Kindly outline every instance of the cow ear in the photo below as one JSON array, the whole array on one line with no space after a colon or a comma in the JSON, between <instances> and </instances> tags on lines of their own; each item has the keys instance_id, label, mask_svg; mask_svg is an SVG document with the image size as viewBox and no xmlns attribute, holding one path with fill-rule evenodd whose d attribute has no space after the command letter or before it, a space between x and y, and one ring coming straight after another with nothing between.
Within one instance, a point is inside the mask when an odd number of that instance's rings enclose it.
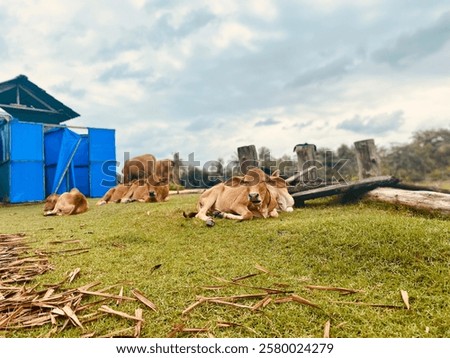
<instances>
[{"instance_id":1,"label":"cow ear","mask_svg":"<svg viewBox=\"0 0 450 358\"><path fill-rule=\"evenodd\" d=\"M274 171L271 176L274 177L279 177L280 175L280 170L278 169Z\"/></svg>"},{"instance_id":2,"label":"cow ear","mask_svg":"<svg viewBox=\"0 0 450 358\"><path fill-rule=\"evenodd\" d=\"M250 175L251 174L248 174L244 175L244 176L241 181L242 183L247 184L254 183L255 181L255 180L254 176Z\"/></svg>"},{"instance_id":3,"label":"cow ear","mask_svg":"<svg viewBox=\"0 0 450 358\"><path fill-rule=\"evenodd\" d=\"M146 182L150 185L156 186L158 185L162 185L161 182L162 181L161 177L155 174L148 176Z\"/></svg>"},{"instance_id":4,"label":"cow ear","mask_svg":"<svg viewBox=\"0 0 450 358\"><path fill-rule=\"evenodd\" d=\"M270 177L270 178L268 182L269 185L279 188L285 188L287 185L285 180L279 177Z\"/></svg>"}]
</instances>

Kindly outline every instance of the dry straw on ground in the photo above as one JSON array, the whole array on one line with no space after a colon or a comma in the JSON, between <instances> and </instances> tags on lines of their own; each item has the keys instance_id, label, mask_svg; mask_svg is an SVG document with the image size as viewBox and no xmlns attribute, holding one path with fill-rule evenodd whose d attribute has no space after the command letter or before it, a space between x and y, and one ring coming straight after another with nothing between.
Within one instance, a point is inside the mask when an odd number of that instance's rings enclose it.
<instances>
[{"instance_id":1,"label":"dry straw on ground","mask_svg":"<svg viewBox=\"0 0 450 358\"><path fill-rule=\"evenodd\" d=\"M7 331L23 329L46 325L50 325L50 330L44 335L50 337L70 326L75 326L81 328L83 337L92 337L97 336L95 332L87 332L86 324L102 317L106 314L117 316L132 321L134 325L124 330L107 333L101 337L125 336L140 337L143 321L142 309L136 309L134 315L111 308L105 303L110 302L117 306L123 301L133 301L138 300L156 312L156 307L150 300L137 290L132 291L136 298L123 296L123 286L118 294L108 293L113 287L93 290L102 283L95 282L76 288L65 289L64 285L72 283L78 276L82 269L77 268L70 272L63 281L53 285L49 285L43 289L37 289L37 285L28 287L24 284L31 281L38 275L45 273L52 268L48 261L48 256L42 253L30 255L29 248L26 244L24 235L19 234L13 235L0 234L0 331ZM59 252L80 252L76 250L62 250ZM100 300L92 301L92 297L99 297Z\"/></svg>"}]
</instances>

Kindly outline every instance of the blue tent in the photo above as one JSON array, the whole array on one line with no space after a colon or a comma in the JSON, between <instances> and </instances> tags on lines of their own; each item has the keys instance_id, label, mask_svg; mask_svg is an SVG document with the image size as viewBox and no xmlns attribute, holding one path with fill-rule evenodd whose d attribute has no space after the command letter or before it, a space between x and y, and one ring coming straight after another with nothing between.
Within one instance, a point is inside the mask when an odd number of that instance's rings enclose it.
<instances>
[{"instance_id":1,"label":"blue tent","mask_svg":"<svg viewBox=\"0 0 450 358\"><path fill-rule=\"evenodd\" d=\"M50 194L64 192L76 187L85 195L91 197L101 197L110 188L116 185L115 131L110 129L84 128L81 134L76 132L74 127L70 128L60 123L80 116L77 112L68 107L32 82L23 74L0 84L0 201L14 203L40 201Z\"/></svg>"},{"instance_id":2,"label":"blue tent","mask_svg":"<svg viewBox=\"0 0 450 358\"><path fill-rule=\"evenodd\" d=\"M22 122L16 119L11 119L0 116L0 201L14 203L40 201L52 193L61 193L75 187L88 197L101 197L110 188L116 185L115 131L111 129L85 128L86 133L80 134L68 127L60 125L54 126L41 123Z\"/></svg>"}]
</instances>

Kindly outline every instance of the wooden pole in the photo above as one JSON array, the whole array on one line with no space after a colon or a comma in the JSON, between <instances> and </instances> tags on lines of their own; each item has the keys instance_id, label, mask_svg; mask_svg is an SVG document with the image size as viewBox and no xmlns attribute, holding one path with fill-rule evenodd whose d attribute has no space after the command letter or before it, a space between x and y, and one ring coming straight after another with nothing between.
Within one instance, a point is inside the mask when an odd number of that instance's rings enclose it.
<instances>
[{"instance_id":1,"label":"wooden pole","mask_svg":"<svg viewBox=\"0 0 450 358\"><path fill-rule=\"evenodd\" d=\"M314 181L317 179L316 157L315 154L316 150L316 146L313 144L304 143L306 144L299 144L294 147L294 151L297 155L297 163L298 173L301 173L301 176L303 176L303 182Z\"/></svg>"},{"instance_id":2,"label":"wooden pole","mask_svg":"<svg viewBox=\"0 0 450 358\"><path fill-rule=\"evenodd\" d=\"M356 155L358 167L358 174L360 180L366 178L379 176L381 175L380 164L380 159L376 151L375 143L373 139L358 141L354 143L356 151Z\"/></svg>"},{"instance_id":3,"label":"wooden pole","mask_svg":"<svg viewBox=\"0 0 450 358\"><path fill-rule=\"evenodd\" d=\"M238 155L239 159L240 167L242 174L246 174L249 169L253 167L259 167L258 156L255 145L248 145L250 146L246 146L238 147Z\"/></svg>"},{"instance_id":4,"label":"wooden pole","mask_svg":"<svg viewBox=\"0 0 450 358\"><path fill-rule=\"evenodd\" d=\"M175 152L173 156L174 157L173 162L174 162L173 173L173 180L176 185L176 192L179 193L180 185L181 187L180 174L180 163L179 152Z\"/></svg>"}]
</instances>

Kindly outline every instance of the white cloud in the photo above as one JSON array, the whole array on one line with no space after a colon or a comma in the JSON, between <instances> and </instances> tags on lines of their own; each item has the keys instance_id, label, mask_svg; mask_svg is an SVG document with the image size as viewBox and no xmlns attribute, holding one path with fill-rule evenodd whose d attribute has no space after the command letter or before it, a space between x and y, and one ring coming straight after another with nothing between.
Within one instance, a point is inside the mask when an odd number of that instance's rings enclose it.
<instances>
[{"instance_id":1,"label":"white cloud","mask_svg":"<svg viewBox=\"0 0 450 358\"><path fill-rule=\"evenodd\" d=\"M277 19L278 15L278 9L275 5L273 1L269 0L248 0L247 3L253 13L263 19L271 21Z\"/></svg>"},{"instance_id":2,"label":"white cloud","mask_svg":"<svg viewBox=\"0 0 450 358\"><path fill-rule=\"evenodd\" d=\"M379 0L364 0L360 1L350 0L302 0L302 3L307 6L324 12L331 12L344 6L360 7L364 9L366 8L373 7L383 2Z\"/></svg>"},{"instance_id":3,"label":"white cloud","mask_svg":"<svg viewBox=\"0 0 450 358\"><path fill-rule=\"evenodd\" d=\"M212 40L212 41L219 49L223 50L227 48L232 45L241 45L249 49L253 48L252 44L252 40L256 37L255 33L247 27L241 24L237 23L226 23L219 27L218 32Z\"/></svg>"}]
</instances>

